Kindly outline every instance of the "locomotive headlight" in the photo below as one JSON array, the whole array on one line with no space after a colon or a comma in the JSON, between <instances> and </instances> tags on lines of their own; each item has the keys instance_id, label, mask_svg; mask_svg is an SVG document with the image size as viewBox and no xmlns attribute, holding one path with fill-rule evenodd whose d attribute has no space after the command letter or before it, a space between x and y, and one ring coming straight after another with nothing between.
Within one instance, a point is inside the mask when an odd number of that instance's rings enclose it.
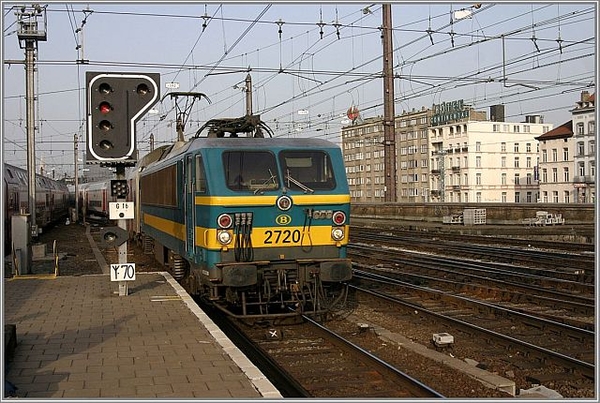
<instances>
[{"instance_id":1,"label":"locomotive headlight","mask_svg":"<svg viewBox=\"0 0 600 403\"><path fill-rule=\"evenodd\" d=\"M283 211L287 211L291 208L293 203L291 198L285 195L283 195L278 198L276 203L278 208Z\"/></svg>"},{"instance_id":2,"label":"locomotive headlight","mask_svg":"<svg viewBox=\"0 0 600 403\"><path fill-rule=\"evenodd\" d=\"M333 240L336 241L341 241L344 237L344 232L343 228L333 228L331 234Z\"/></svg>"},{"instance_id":3,"label":"locomotive headlight","mask_svg":"<svg viewBox=\"0 0 600 403\"><path fill-rule=\"evenodd\" d=\"M346 221L346 214L342 211L335 211L332 216L332 220L335 225L343 225Z\"/></svg>"},{"instance_id":4,"label":"locomotive headlight","mask_svg":"<svg viewBox=\"0 0 600 403\"><path fill-rule=\"evenodd\" d=\"M218 241L223 245L228 245L231 241L231 233L228 231L220 230L219 232L218 230L217 237Z\"/></svg>"}]
</instances>

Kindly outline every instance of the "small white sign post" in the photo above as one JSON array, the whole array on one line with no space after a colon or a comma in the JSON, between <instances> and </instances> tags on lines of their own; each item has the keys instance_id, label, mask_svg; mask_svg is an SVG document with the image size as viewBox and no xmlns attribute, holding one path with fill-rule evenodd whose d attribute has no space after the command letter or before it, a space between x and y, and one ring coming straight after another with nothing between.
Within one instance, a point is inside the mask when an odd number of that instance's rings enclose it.
<instances>
[{"instance_id":1,"label":"small white sign post","mask_svg":"<svg viewBox=\"0 0 600 403\"><path fill-rule=\"evenodd\" d=\"M135 263L118 263L116 264L110 264L110 271L111 281L131 281L135 280L136 275L135 268Z\"/></svg>"}]
</instances>

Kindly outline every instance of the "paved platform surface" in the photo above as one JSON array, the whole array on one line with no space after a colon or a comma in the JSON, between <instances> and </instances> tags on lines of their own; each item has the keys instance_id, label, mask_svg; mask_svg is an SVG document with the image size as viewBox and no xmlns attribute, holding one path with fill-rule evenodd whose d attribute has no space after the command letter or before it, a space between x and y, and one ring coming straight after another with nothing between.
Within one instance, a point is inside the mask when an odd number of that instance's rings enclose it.
<instances>
[{"instance_id":1,"label":"paved platform surface","mask_svg":"<svg viewBox=\"0 0 600 403\"><path fill-rule=\"evenodd\" d=\"M17 397L36 398L198 398L210 399L282 398L276 388L218 328L194 302L181 286L166 272L137 274L135 281L128 281L128 295L119 295L119 282L111 282L108 275L25 277L4 279L3 290L4 323L16 324L17 346L12 360L6 369L5 379L17 386Z\"/></svg>"}]
</instances>

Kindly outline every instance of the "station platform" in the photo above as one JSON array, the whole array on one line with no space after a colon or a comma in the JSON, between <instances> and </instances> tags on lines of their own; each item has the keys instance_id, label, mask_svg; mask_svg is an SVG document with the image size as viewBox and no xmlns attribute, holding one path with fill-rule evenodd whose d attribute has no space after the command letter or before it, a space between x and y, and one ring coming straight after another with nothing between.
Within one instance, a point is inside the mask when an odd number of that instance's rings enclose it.
<instances>
[{"instance_id":1,"label":"station platform","mask_svg":"<svg viewBox=\"0 0 600 403\"><path fill-rule=\"evenodd\" d=\"M281 398L280 393L264 375L224 334L198 306L168 272L137 273L135 280L128 281L128 294L120 293L119 282L112 282L107 274L72 276L21 276L3 279L3 323L16 325L16 346L5 370L4 378L16 386L16 398L108 398L185 398L212 399Z\"/></svg>"}]
</instances>

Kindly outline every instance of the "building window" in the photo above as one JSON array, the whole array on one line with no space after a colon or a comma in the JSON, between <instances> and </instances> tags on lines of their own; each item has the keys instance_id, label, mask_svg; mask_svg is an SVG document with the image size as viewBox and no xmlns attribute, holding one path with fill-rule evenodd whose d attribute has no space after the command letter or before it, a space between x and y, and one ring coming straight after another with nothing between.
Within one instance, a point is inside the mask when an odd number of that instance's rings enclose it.
<instances>
[{"instance_id":1,"label":"building window","mask_svg":"<svg viewBox=\"0 0 600 403\"><path fill-rule=\"evenodd\" d=\"M568 148L563 148L563 161L568 161L569 157L569 152Z\"/></svg>"},{"instance_id":2,"label":"building window","mask_svg":"<svg viewBox=\"0 0 600 403\"><path fill-rule=\"evenodd\" d=\"M519 143L514 143L514 152L517 153L519 152Z\"/></svg>"},{"instance_id":3,"label":"building window","mask_svg":"<svg viewBox=\"0 0 600 403\"><path fill-rule=\"evenodd\" d=\"M570 168L567 167L563 168L563 181L566 182L570 182L570 178L569 169Z\"/></svg>"},{"instance_id":4,"label":"building window","mask_svg":"<svg viewBox=\"0 0 600 403\"><path fill-rule=\"evenodd\" d=\"M481 152L481 142L476 142L476 152Z\"/></svg>"},{"instance_id":5,"label":"building window","mask_svg":"<svg viewBox=\"0 0 600 403\"><path fill-rule=\"evenodd\" d=\"M542 150L542 162L547 162L547 150L543 149L545 150Z\"/></svg>"},{"instance_id":6,"label":"building window","mask_svg":"<svg viewBox=\"0 0 600 403\"><path fill-rule=\"evenodd\" d=\"M581 121L580 123L577 123L576 130L576 134L579 135L583 135L584 133L584 125Z\"/></svg>"},{"instance_id":7,"label":"building window","mask_svg":"<svg viewBox=\"0 0 600 403\"><path fill-rule=\"evenodd\" d=\"M543 194L542 200L544 203L548 203L548 193L549 192L545 191L541 194Z\"/></svg>"},{"instance_id":8,"label":"building window","mask_svg":"<svg viewBox=\"0 0 600 403\"><path fill-rule=\"evenodd\" d=\"M589 144L589 155L593 156L595 153L595 142L594 140L590 140L588 144Z\"/></svg>"},{"instance_id":9,"label":"building window","mask_svg":"<svg viewBox=\"0 0 600 403\"><path fill-rule=\"evenodd\" d=\"M501 152L505 153L506 151L506 144L505 142L501 142Z\"/></svg>"},{"instance_id":10,"label":"building window","mask_svg":"<svg viewBox=\"0 0 600 403\"><path fill-rule=\"evenodd\" d=\"M583 162L581 162L578 164L579 176L585 176L585 166Z\"/></svg>"},{"instance_id":11,"label":"building window","mask_svg":"<svg viewBox=\"0 0 600 403\"><path fill-rule=\"evenodd\" d=\"M595 121L589 121L588 124L588 133L591 134L595 134Z\"/></svg>"},{"instance_id":12,"label":"building window","mask_svg":"<svg viewBox=\"0 0 600 403\"><path fill-rule=\"evenodd\" d=\"M526 143L526 152L529 152L527 153L531 152L531 143Z\"/></svg>"},{"instance_id":13,"label":"building window","mask_svg":"<svg viewBox=\"0 0 600 403\"><path fill-rule=\"evenodd\" d=\"M506 167L506 156L502 156L501 159L501 167L504 168Z\"/></svg>"},{"instance_id":14,"label":"building window","mask_svg":"<svg viewBox=\"0 0 600 403\"><path fill-rule=\"evenodd\" d=\"M577 143L577 156L581 156L580 157L584 156L585 150L584 146L584 142L582 141L581 141Z\"/></svg>"},{"instance_id":15,"label":"building window","mask_svg":"<svg viewBox=\"0 0 600 403\"><path fill-rule=\"evenodd\" d=\"M532 194L531 192L527 192L526 195L526 201L527 203L531 203L532 201Z\"/></svg>"},{"instance_id":16,"label":"building window","mask_svg":"<svg viewBox=\"0 0 600 403\"><path fill-rule=\"evenodd\" d=\"M515 133L519 133L520 131L520 126L518 125L514 125L513 128L513 132Z\"/></svg>"},{"instance_id":17,"label":"building window","mask_svg":"<svg viewBox=\"0 0 600 403\"><path fill-rule=\"evenodd\" d=\"M542 170L542 177L541 181L542 183L546 183L548 182L547 175L547 169L545 168L543 169Z\"/></svg>"},{"instance_id":18,"label":"building window","mask_svg":"<svg viewBox=\"0 0 600 403\"><path fill-rule=\"evenodd\" d=\"M570 192L568 191L564 191L563 195L564 203L570 203Z\"/></svg>"},{"instance_id":19,"label":"building window","mask_svg":"<svg viewBox=\"0 0 600 403\"><path fill-rule=\"evenodd\" d=\"M559 192L557 191L553 191L553 203L558 203L559 201Z\"/></svg>"},{"instance_id":20,"label":"building window","mask_svg":"<svg viewBox=\"0 0 600 403\"><path fill-rule=\"evenodd\" d=\"M529 185L533 184L533 177L531 173L527 173L526 179L527 183L527 185Z\"/></svg>"},{"instance_id":21,"label":"building window","mask_svg":"<svg viewBox=\"0 0 600 403\"><path fill-rule=\"evenodd\" d=\"M514 160L514 166L515 168L519 168L519 157L515 157Z\"/></svg>"},{"instance_id":22,"label":"building window","mask_svg":"<svg viewBox=\"0 0 600 403\"><path fill-rule=\"evenodd\" d=\"M479 168L481 167L481 156L476 156L476 167Z\"/></svg>"},{"instance_id":23,"label":"building window","mask_svg":"<svg viewBox=\"0 0 600 403\"><path fill-rule=\"evenodd\" d=\"M507 194L506 192L502 192L501 197L501 202L506 203L507 201Z\"/></svg>"},{"instance_id":24,"label":"building window","mask_svg":"<svg viewBox=\"0 0 600 403\"><path fill-rule=\"evenodd\" d=\"M559 182L558 181L558 170L557 168L553 168L552 171L552 175L553 183Z\"/></svg>"},{"instance_id":25,"label":"building window","mask_svg":"<svg viewBox=\"0 0 600 403\"><path fill-rule=\"evenodd\" d=\"M481 173L476 173L476 185L481 185Z\"/></svg>"},{"instance_id":26,"label":"building window","mask_svg":"<svg viewBox=\"0 0 600 403\"><path fill-rule=\"evenodd\" d=\"M476 201L477 203L481 203L482 201L482 196L481 192L477 192L476 195Z\"/></svg>"},{"instance_id":27,"label":"building window","mask_svg":"<svg viewBox=\"0 0 600 403\"><path fill-rule=\"evenodd\" d=\"M527 168L531 168L532 167L531 163L532 165L532 159L531 157L527 157L526 160L526 166Z\"/></svg>"},{"instance_id":28,"label":"building window","mask_svg":"<svg viewBox=\"0 0 600 403\"><path fill-rule=\"evenodd\" d=\"M515 203L520 203L520 192L515 192Z\"/></svg>"},{"instance_id":29,"label":"building window","mask_svg":"<svg viewBox=\"0 0 600 403\"><path fill-rule=\"evenodd\" d=\"M501 185L506 185L507 183L507 175L506 173L502 173L501 176Z\"/></svg>"},{"instance_id":30,"label":"building window","mask_svg":"<svg viewBox=\"0 0 600 403\"><path fill-rule=\"evenodd\" d=\"M558 156L557 158L558 152L557 154L557 149L553 148L555 149L552 149L552 159L553 157L552 161L555 162L559 161L558 160Z\"/></svg>"},{"instance_id":31,"label":"building window","mask_svg":"<svg viewBox=\"0 0 600 403\"><path fill-rule=\"evenodd\" d=\"M493 124L493 132L499 132L500 130L500 125L498 124Z\"/></svg>"},{"instance_id":32,"label":"building window","mask_svg":"<svg viewBox=\"0 0 600 403\"><path fill-rule=\"evenodd\" d=\"M520 175L519 173L515 173L514 176L514 181L515 185L520 185Z\"/></svg>"}]
</instances>

